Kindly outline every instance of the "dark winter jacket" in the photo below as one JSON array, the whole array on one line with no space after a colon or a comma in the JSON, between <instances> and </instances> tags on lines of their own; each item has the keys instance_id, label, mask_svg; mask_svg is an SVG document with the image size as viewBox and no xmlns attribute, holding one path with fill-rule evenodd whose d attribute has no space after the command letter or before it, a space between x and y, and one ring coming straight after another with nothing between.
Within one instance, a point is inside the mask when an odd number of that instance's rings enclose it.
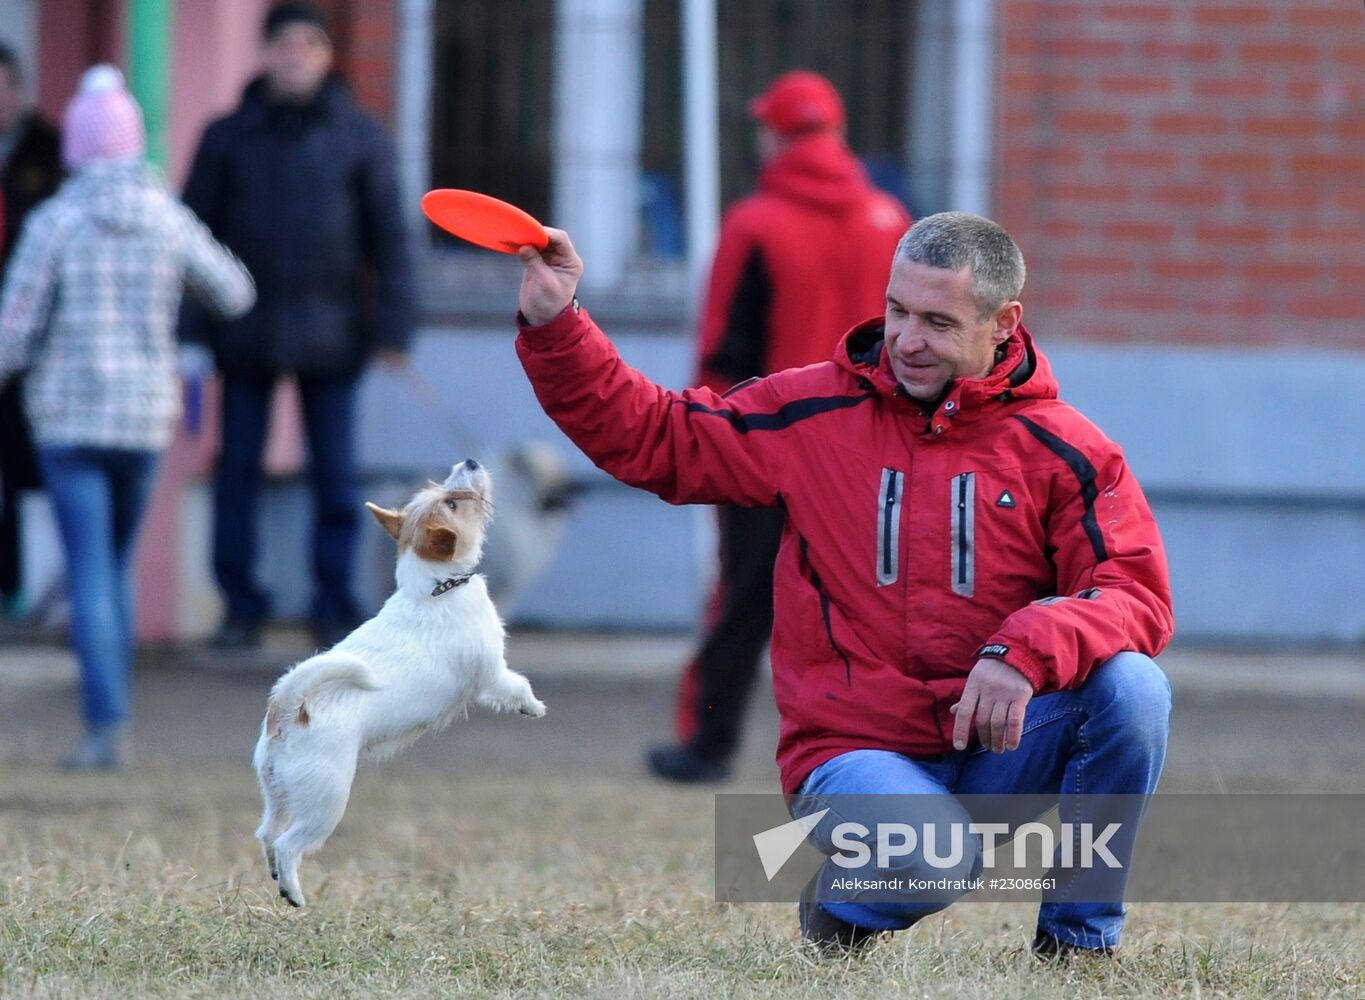
<instances>
[{"instance_id":1,"label":"dark winter jacket","mask_svg":"<svg viewBox=\"0 0 1365 1000\"><path fill-rule=\"evenodd\" d=\"M545 326L521 328L516 348L544 410L605 472L675 503L781 504L788 516L775 572L775 621L771 650L774 694L782 718L777 753L784 791L793 792L818 764L855 748L883 748L921 759L952 753L950 713L978 656L996 657L1016 668L1040 694L1079 686L1095 666L1125 649L1155 656L1174 629L1164 547L1145 498L1116 445L1058 395L1049 364L1022 327L1010 338L993 370L981 378L955 381L932 414L898 390L883 343L882 321L872 320L847 333L831 362L780 372L721 396L709 389L667 392L627 366L586 313L569 308Z\"/></svg>"},{"instance_id":2,"label":"dark winter jacket","mask_svg":"<svg viewBox=\"0 0 1365 1000\"><path fill-rule=\"evenodd\" d=\"M190 304L182 315L182 339L210 346L222 371L244 374L285 371L343 375L356 372L375 348L405 349L414 323L413 285L391 146L379 126L356 105L342 82L332 77L310 104L299 106L271 102L263 79L249 85L237 110L207 126L185 190L185 202L250 269L259 295L256 306L240 320L216 324Z\"/></svg>"},{"instance_id":3,"label":"dark winter jacket","mask_svg":"<svg viewBox=\"0 0 1365 1000\"><path fill-rule=\"evenodd\" d=\"M19 134L8 160L0 171L0 192L3 198L3 230L0 234L0 276L17 241L20 230L27 214L37 203L51 196L60 184L64 176L60 158L60 140L56 130L36 114L29 114L18 125Z\"/></svg>"},{"instance_id":4,"label":"dark winter jacket","mask_svg":"<svg viewBox=\"0 0 1365 1000\"><path fill-rule=\"evenodd\" d=\"M896 244L911 222L898 200L872 186L860 163L836 134L820 133L798 140L762 168L756 193L737 201L725 213L700 323L698 383L721 391L748 378L828 360L836 342L855 322L883 310L889 270Z\"/></svg>"}]
</instances>

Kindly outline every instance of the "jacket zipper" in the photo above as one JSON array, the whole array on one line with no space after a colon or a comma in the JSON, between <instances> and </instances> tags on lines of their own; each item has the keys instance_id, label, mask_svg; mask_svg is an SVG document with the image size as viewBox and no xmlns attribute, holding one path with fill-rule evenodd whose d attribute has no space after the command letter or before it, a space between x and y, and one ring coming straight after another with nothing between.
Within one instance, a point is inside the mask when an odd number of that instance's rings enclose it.
<instances>
[{"instance_id":1,"label":"jacket zipper","mask_svg":"<svg viewBox=\"0 0 1365 1000\"><path fill-rule=\"evenodd\" d=\"M829 598L824 589L819 575L809 560L807 542L803 536L798 536L800 540L799 548L801 565L817 595L820 605L822 619L830 646L843 662L845 667L846 683L851 686L852 682L851 671L851 661L836 640L833 632Z\"/></svg>"},{"instance_id":2,"label":"jacket zipper","mask_svg":"<svg viewBox=\"0 0 1365 1000\"><path fill-rule=\"evenodd\" d=\"M953 480L952 506L953 549L952 554L952 589L955 594L971 598L974 594L974 515L975 473L969 472L960 475Z\"/></svg>"},{"instance_id":3,"label":"jacket zipper","mask_svg":"<svg viewBox=\"0 0 1365 1000\"><path fill-rule=\"evenodd\" d=\"M883 468L878 508L877 585L884 586L895 583L898 578L899 514L902 503L903 474L894 469Z\"/></svg>"}]
</instances>

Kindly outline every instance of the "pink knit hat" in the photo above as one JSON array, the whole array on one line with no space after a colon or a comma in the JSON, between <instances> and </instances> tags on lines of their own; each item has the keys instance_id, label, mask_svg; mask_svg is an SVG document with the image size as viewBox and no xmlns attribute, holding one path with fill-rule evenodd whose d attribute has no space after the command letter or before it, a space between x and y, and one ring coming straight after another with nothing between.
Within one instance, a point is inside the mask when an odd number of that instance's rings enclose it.
<instances>
[{"instance_id":1,"label":"pink knit hat","mask_svg":"<svg viewBox=\"0 0 1365 1000\"><path fill-rule=\"evenodd\" d=\"M62 131L63 159L68 168L77 169L96 161L116 161L141 159L145 151L145 132L141 108L125 87L122 74L113 65L101 64L88 69L82 76L76 95L67 106Z\"/></svg>"}]
</instances>

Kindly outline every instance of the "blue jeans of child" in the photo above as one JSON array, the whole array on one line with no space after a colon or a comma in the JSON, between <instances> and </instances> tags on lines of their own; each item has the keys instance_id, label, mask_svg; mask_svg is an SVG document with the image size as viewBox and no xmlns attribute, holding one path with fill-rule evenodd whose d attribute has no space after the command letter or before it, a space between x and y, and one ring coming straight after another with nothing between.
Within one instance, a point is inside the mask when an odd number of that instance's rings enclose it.
<instances>
[{"instance_id":1,"label":"blue jeans of child","mask_svg":"<svg viewBox=\"0 0 1365 1000\"><path fill-rule=\"evenodd\" d=\"M1022 741L1016 750L999 755L978 747L933 760L914 760L894 752L872 749L851 751L827 761L809 774L792 806L798 819L830 806L832 815L812 831L812 842L827 856L837 852L829 832L838 821L857 822L873 831L879 822L901 819L897 811L924 809L925 799L894 799L898 795L1005 795L1058 796L1062 794L1109 795L1149 794L1155 791L1164 761L1169 728L1170 686L1153 659L1126 651L1096 667L1081 688L1035 697L1027 706ZM1122 898L1096 901L1049 900L1045 892L1038 926L1062 942L1088 948L1117 946L1125 913ZM926 900L845 901L826 899L829 891L817 891L816 901L827 912L858 927L898 930L949 904L944 899ZM1133 845L1131 837L1121 838L1113 851L1126 871ZM820 871L821 890L841 873L828 860ZM937 872L935 876L967 877L975 872ZM951 798L944 798L945 815L957 808Z\"/></svg>"},{"instance_id":2,"label":"blue jeans of child","mask_svg":"<svg viewBox=\"0 0 1365 1000\"><path fill-rule=\"evenodd\" d=\"M129 682L135 642L132 568L134 541L153 486L158 452L97 447L39 447L39 464L51 498L67 562L71 607L71 636L80 667L82 715L89 728L124 722L129 714Z\"/></svg>"}]
</instances>

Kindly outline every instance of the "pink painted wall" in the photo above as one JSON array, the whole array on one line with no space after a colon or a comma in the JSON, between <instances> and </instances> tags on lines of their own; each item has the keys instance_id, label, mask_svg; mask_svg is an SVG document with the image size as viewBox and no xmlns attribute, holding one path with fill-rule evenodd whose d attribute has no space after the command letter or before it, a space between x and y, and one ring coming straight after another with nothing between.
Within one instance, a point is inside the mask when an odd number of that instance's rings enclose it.
<instances>
[{"instance_id":1,"label":"pink painted wall","mask_svg":"<svg viewBox=\"0 0 1365 1000\"><path fill-rule=\"evenodd\" d=\"M174 189L182 188L205 124L234 107L243 86L256 69L258 58L258 32L265 0L194 0L175 4L169 116L167 177ZM185 485L210 469L217 442L216 421L207 421L196 435L190 435L182 422L166 455L148 513L137 557L138 618L137 629L140 639L159 641L183 638L180 560L183 522L180 501ZM209 410L216 405L216 395L210 390L204 403Z\"/></svg>"},{"instance_id":2,"label":"pink painted wall","mask_svg":"<svg viewBox=\"0 0 1365 1000\"><path fill-rule=\"evenodd\" d=\"M168 175L175 188L182 186L206 122L234 108L246 82L256 73L259 56L259 28L267 5L265 0L184 0L176 5L173 63L173 80L168 149Z\"/></svg>"}]
</instances>

